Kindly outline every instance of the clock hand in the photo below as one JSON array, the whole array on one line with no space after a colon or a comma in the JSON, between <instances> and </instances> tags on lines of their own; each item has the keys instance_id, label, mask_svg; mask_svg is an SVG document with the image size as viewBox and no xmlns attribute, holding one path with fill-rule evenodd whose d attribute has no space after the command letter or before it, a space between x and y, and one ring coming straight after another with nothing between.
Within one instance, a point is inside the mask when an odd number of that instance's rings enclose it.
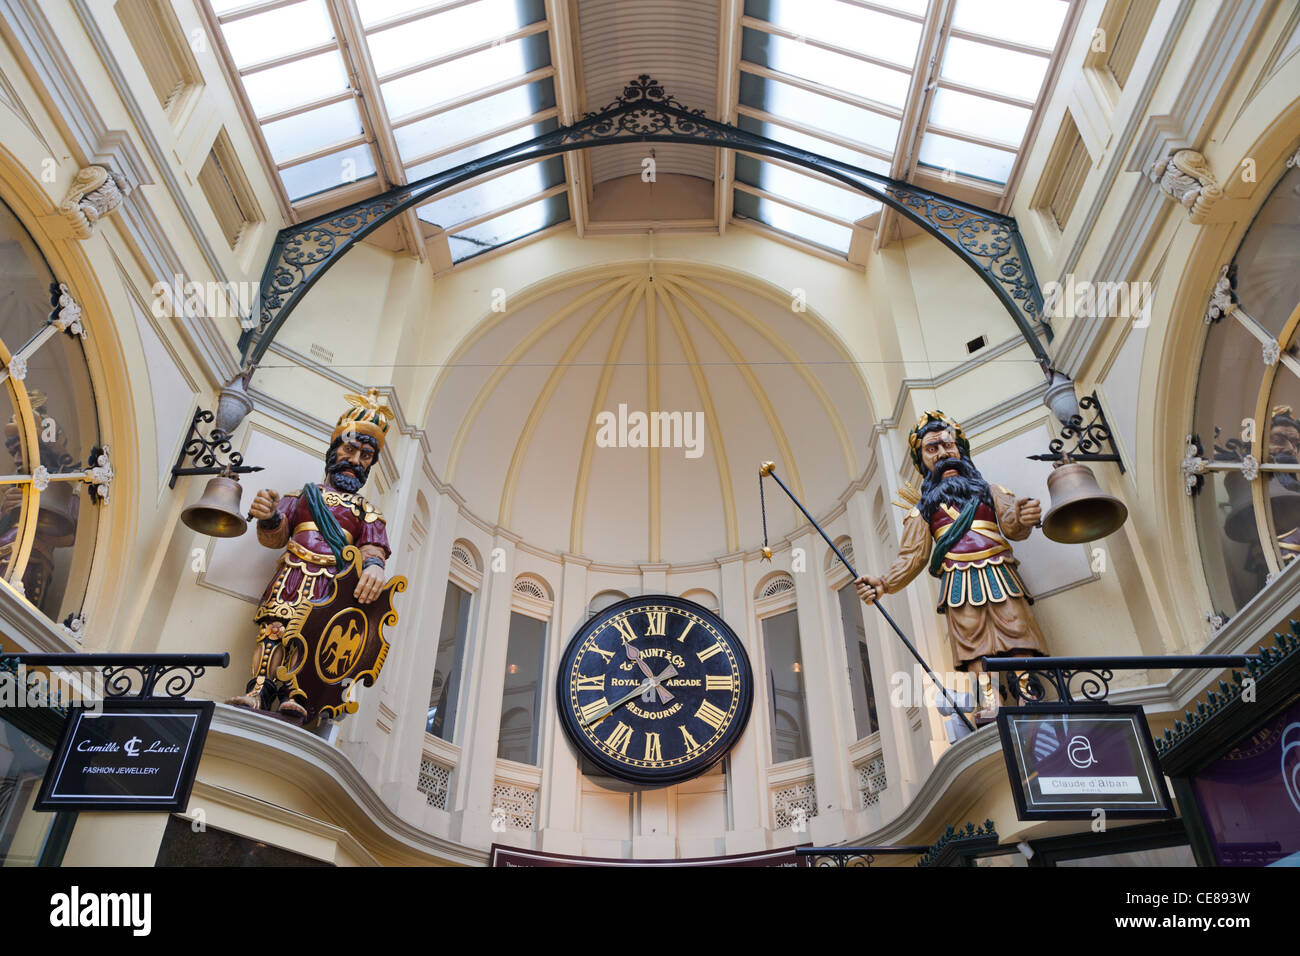
<instances>
[{"instance_id":1,"label":"clock hand","mask_svg":"<svg viewBox=\"0 0 1300 956\"><path fill-rule=\"evenodd\" d=\"M653 679L647 679L625 696L608 705L590 719L582 721L588 725L593 725L633 698L655 686Z\"/></svg>"},{"instance_id":2,"label":"clock hand","mask_svg":"<svg viewBox=\"0 0 1300 956\"><path fill-rule=\"evenodd\" d=\"M660 680L665 679L663 675L656 677L646 663L640 651L630 643L625 642L625 651L628 659L637 663L644 674L654 682L654 686L660 698L662 704L666 704L673 699L673 694L660 684Z\"/></svg>"}]
</instances>

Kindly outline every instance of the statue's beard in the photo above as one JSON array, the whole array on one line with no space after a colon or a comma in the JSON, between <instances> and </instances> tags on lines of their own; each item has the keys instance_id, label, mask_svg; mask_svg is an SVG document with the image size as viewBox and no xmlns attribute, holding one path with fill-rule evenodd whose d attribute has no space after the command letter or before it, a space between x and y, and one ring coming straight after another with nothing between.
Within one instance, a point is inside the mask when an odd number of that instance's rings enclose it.
<instances>
[{"instance_id":1,"label":"statue's beard","mask_svg":"<svg viewBox=\"0 0 1300 956\"><path fill-rule=\"evenodd\" d=\"M979 500L993 508L993 501L989 486L968 458L944 458L937 462L923 480L921 488L922 496L917 508L928 523L934 512L943 503L961 511L971 500ZM957 474L941 478L947 470L955 470Z\"/></svg>"},{"instance_id":2,"label":"statue's beard","mask_svg":"<svg viewBox=\"0 0 1300 956\"><path fill-rule=\"evenodd\" d=\"M337 458L332 452L327 460L326 476L329 484L333 487L346 493L357 493L364 485L368 477L369 469Z\"/></svg>"}]
</instances>

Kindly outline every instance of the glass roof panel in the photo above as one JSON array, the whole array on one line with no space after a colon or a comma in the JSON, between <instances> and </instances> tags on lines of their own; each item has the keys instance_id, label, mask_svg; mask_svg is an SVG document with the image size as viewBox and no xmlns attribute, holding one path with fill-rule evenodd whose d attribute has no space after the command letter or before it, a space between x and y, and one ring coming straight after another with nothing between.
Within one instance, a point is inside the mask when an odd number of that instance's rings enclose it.
<instances>
[{"instance_id":1,"label":"glass roof panel","mask_svg":"<svg viewBox=\"0 0 1300 956\"><path fill-rule=\"evenodd\" d=\"M356 146L281 170L281 176L290 200L294 201L344 185L373 177L376 172L373 152L367 143Z\"/></svg>"},{"instance_id":2,"label":"glass roof panel","mask_svg":"<svg viewBox=\"0 0 1300 956\"><path fill-rule=\"evenodd\" d=\"M858 96L901 109L904 104L911 81L910 70L895 70L747 27L742 32L742 57L745 61L818 84L853 93Z\"/></svg>"},{"instance_id":3,"label":"glass roof panel","mask_svg":"<svg viewBox=\"0 0 1300 956\"><path fill-rule=\"evenodd\" d=\"M547 33L540 33L492 47L382 84L381 88L390 118L395 121L408 114L498 84L548 65L551 61Z\"/></svg>"},{"instance_id":4,"label":"glass roof panel","mask_svg":"<svg viewBox=\"0 0 1300 956\"><path fill-rule=\"evenodd\" d=\"M996 149L926 131L922 141L918 159L921 164L938 169L955 171L964 175L1004 185L1017 158L1014 152Z\"/></svg>"},{"instance_id":5,"label":"glass roof panel","mask_svg":"<svg viewBox=\"0 0 1300 956\"><path fill-rule=\"evenodd\" d=\"M913 65L922 29L921 23L836 0L745 0L745 14L802 37L812 38L856 52L897 63L910 70Z\"/></svg>"},{"instance_id":6,"label":"glass roof panel","mask_svg":"<svg viewBox=\"0 0 1300 956\"><path fill-rule=\"evenodd\" d=\"M830 184L808 175L745 155L736 155L735 180L842 220L854 222L879 210L879 202L862 193Z\"/></svg>"},{"instance_id":7,"label":"glass roof panel","mask_svg":"<svg viewBox=\"0 0 1300 956\"><path fill-rule=\"evenodd\" d=\"M1022 141L1032 115L1032 110L952 90L941 88L935 91L929 121L933 125L995 141L1017 148Z\"/></svg>"},{"instance_id":8,"label":"glass roof panel","mask_svg":"<svg viewBox=\"0 0 1300 956\"><path fill-rule=\"evenodd\" d=\"M957 0L952 24L955 29L1035 47L1050 52L1054 47L1069 9L1068 0Z\"/></svg>"},{"instance_id":9,"label":"glass roof panel","mask_svg":"<svg viewBox=\"0 0 1300 956\"><path fill-rule=\"evenodd\" d=\"M361 134L363 129L357 105L354 100L346 100L263 125L262 130L273 158L278 163L348 140Z\"/></svg>"},{"instance_id":10,"label":"glass roof panel","mask_svg":"<svg viewBox=\"0 0 1300 956\"><path fill-rule=\"evenodd\" d=\"M950 38L944 53L940 74L942 78L973 88L1030 101L1037 99L1050 62L1049 57L1017 52L960 38Z\"/></svg>"},{"instance_id":11,"label":"glass roof panel","mask_svg":"<svg viewBox=\"0 0 1300 956\"><path fill-rule=\"evenodd\" d=\"M734 189L733 211L738 218L758 221L778 231L829 250L843 256L847 255L852 237L852 230L845 227L760 196Z\"/></svg>"},{"instance_id":12,"label":"glass roof panel","mask_svg":"<svg viewBox=\"0 0 1300 956\"><path fill-rule=\"evenodd\" d=\"M545 6L543 0L480 0L372 34L367 37L376 71L381 76L411 65L444 56L500 37L522 27L545 19Z\"/></svg>"},{"instance_id":13,"label":"glass roof panel","mask_svg":"<svg viewBox=\"0 0 1300 956\"><path fill-rule=\"evenodd\" d=\"M419 218L448 230L458 225L519 202L533 195L564 182L563 158L556 156L512 171L446 197L436 199L420 207L418 211Z\"/></svg>"},{"instance_id":14,"label":"glass roof panel","mask_svg":"<svg viewBox=\"0 0 1300 956\"><path fill-rule=\"evenodd\" d=\"M896 145L900 123L894 118L788 84L742 71L740 78L739 104L762 110L776 117L788 118L802 126L809 126L892 153Z\"/></svg>"},{"instance_id":15,"label":"glass roof panel","mask_svg":"<svg viewBox=\"0 0 1300 956\"><path fill-rule=\"evenodd\" d=\"M369 27L377 23L405 14L433 7L446 6L446 0L355 0L364 27Z\"/></svg>"},{"instance_id":16,"label":"glass roof panel","mask_svg":"<svg viewBox=\"0 0 1300 956\"><path fill-rule=\"evenodd\" d=\"M510 89L410 124L396 127L394 132L400 155L407 162L452 147L489 131L522 121L537 113L555 106L554 82L548 77L540 81Z\"/></svg>"},{"instance_id":17,"label":"glass roof panel","mask_svg":"<svg viewBox=\"0 0 1300 956\"><path fill-rule=\"evenodd\" d=\"M428 161L407 168L407 180L412 182L444 170L481 158L508 147L554 130L558 127L557 121L553 118L542 122L524 126Z\"/></svg>"},{"instance_id":18,"label":"glass roof panel","mask_svg":"<svg viewBox=\"0 0 1300 956\"><path fill-rule=\"evenodd\" d=\"M877 157L768 121L762 121L743 114L738 117L738 125L746 131L775 140L796 149L802 149L883 175L889 175L890 163Z\"/></svg>"},{"instance_id":19,"label":"glass roof panel","mask_svg":"<svg viewBox=\"0 0 1300 956\"><path fill-rule=\"evenodd\" d=\"M562 193L512 211L448 237L453 262L460 262L564 221L570 218L567 193Z\"/></svg>"},{"instance_id":20,"label":"glass roof panel","mask_svg":"<svg viewBox=\"0 0 1300 956\"><path fill-rule=\"evenodd\" d=\"M334 31L324 0L303 0L303 1L223 24L222 32L235 65L241 69L256 63L282 57L334 41Z\"/></svg>"},{"instance_id":21,"label":"glass roof panel","mask_svg":"<svg viewBox=\"0 0 1300 956\"><path fill-rule=\"evenodd\" d=\"M335 50L248 75L243 78L244 86L256 117L261 117L326 98L349 88L349 81L341 54Z\"/></svg>"}]
</instances>

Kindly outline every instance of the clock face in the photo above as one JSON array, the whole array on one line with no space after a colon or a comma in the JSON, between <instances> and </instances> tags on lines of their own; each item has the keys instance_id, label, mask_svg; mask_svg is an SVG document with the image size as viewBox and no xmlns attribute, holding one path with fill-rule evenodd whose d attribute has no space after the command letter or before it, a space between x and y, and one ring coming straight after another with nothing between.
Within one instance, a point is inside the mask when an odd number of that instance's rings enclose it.
<instances>
[{"instance_id":1,"label":"clock face","mask_svg":"<svg viewBox=\"0 0 1300 956\"><path fill-rule=\"evenodd\" d=\"M665 595L632 598L610 606L587 622L572 639L561 661L557 697L563 727L579 751L604 772L632 783L659 785L679 782L706 771L722 758L744 730L752 706L753 680L749 660L738 638L718 616L695 602Z\"/></svg>"}]
</instances>

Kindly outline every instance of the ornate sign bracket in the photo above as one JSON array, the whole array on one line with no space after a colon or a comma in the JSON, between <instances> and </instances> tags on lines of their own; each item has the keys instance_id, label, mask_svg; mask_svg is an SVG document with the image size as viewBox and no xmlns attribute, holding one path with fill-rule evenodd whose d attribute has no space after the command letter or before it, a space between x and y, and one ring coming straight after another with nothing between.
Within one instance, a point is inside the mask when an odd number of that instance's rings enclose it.
<instances>
[{"instance_id":1,"label":"ornate sign bracket","mask_svg":"<svg viewBox=\"0 0 1300 956\"><path fill-rule=\"evenodd\" d=\"M945 244L982 278L1003 303L1046 373L1051 362L1039 334L1051 341L1051 328L1042 321L1043 297L1015 218L773 140L706 117L701 109L689 110L648 75L641 75L626 86L622 95L600 111L587 113L582 119L519 144L285 228L277 236L262 277L256 318L240 339L241 365L250 375L293 310L323 274L359 242L392 218L452 187L504 167L578 149L633 142L672 142L734 149L779 159L837 180L888 205Z\"/></svg>"}]
</instances>

